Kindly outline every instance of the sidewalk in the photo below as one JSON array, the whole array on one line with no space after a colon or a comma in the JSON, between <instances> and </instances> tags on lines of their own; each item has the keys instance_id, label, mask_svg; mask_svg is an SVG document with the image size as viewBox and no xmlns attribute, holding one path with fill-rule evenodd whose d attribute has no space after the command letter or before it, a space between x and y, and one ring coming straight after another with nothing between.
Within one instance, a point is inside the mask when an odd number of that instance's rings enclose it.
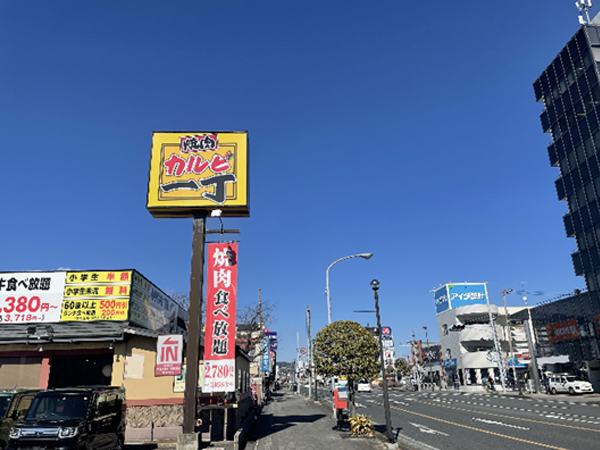
<instances>
[{"instance_id":1,"label":"sidewalk","mask_svg":"<svg viewBox=\"0 0 600 450\"><path fill-rule=\"evenodd\" d=\"M356 450L383 449L387 446L376 438L349 438L349 431L340 431L334 428L336 423L331 417L331 412L320 404L287 391L280 391L273 394L271 401L265 406L249 434L245 449L250 450Z\"/></svg>"}]
</instances>

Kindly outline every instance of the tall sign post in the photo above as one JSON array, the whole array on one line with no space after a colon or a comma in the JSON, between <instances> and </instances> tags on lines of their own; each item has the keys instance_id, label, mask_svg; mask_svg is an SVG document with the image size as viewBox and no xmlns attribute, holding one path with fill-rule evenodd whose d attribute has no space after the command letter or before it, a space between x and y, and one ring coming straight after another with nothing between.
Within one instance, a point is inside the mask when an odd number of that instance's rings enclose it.
<instances>
[{"instance_id":1,"label":"tall sign post","mask_svg":"<svg viewBox=\"0 0 600 450\"><path fill-rule=\"evenodd\" d=\"M201 319L206 221L209 215L215 217L249 217L248 172L248 132L234 132L194 131L190 132L153 132L147 199L147 210L156 218L194 218L190 286L190 303L186 357L186 374L185 381L183 431L189 438L183 437L181 441L190 444L195 441L198 446L197 435L191 435L195 430L197 414L197 390L199 375L199 362Z\"/></svg>"}]
</instances>

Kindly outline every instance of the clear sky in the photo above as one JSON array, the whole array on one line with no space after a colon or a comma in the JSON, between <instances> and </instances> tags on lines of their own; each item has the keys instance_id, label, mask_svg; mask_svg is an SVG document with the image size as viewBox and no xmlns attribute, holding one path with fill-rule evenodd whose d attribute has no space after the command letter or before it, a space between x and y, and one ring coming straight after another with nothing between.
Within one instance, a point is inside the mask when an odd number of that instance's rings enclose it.
<instances>
[{"instance_id":1,"label":"clear sky","mask_svg":"<svg viewBox=\"0 0 600 450\"><path fill-rule=\"evenodd\" d=\"M577 10L570 0L500 2L285 0L126 1L0 0L0 164L1 170L0 271L136 268L164 291L189 291L192 219L154 219L145 208L152 131L159 130L248 130L250 142L250 218L225 219L226 228L240 228L238 305L256 302L259 287L264 298L277 303L277 322L270 328L279 332L279 360L295 358L297 332L306 345L306 307L311 305L313 334L327 323L325 272L330 263L346 255L371 251L374 258L343 261L330 270L333 319L375 323L374 314L355 314L353 310L374 308L370 279L379 278L383 325L392 327L395 340L407 341L413 329L424 340L423 325L430 328L430 341L438 339L432 289L445 282L487 281L492 303L502 303L501 288L521 289L544 294L529 297L532 303L586 287L583 278L574 276L570 255L577 246L565 236L562 220L567 204L558 201L553 184L559 169L550 167L546 150L551 136L543 134L531 84L578 29ZM521 297L511 293L508 305L522 305Z\"/></svg>"}]
</instances>

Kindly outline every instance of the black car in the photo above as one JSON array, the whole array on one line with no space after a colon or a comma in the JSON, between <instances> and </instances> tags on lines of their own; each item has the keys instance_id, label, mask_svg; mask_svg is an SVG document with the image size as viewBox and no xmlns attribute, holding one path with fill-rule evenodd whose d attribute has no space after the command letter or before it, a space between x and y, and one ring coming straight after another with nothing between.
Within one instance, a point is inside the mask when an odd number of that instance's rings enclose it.
<instances>
[{"instance_id":1,"label":"black car","mask_svg":"<svg viewBox=\"0 0 600 450\"><path fill-rule=\"evenodd\" d=\"M24 419L10 430L9 442L7 450L39 449L52 450L113 450L122 448L124 440L126 403L124 388L100 386L101 387L87 387L55 389L40 392L36 395Z\"/></svg>"},{"instance_id":2,"label":"black car","mask_svg":"<svg viewBox=\"0 0 600 450\"><path fill-rule=\"evenodd\" d=\"M39 391L39 389L34 390L22 389L16 389L14 390L0 390L0 450L5 449L8 443L10 429L17 423L23 419L34 397Z\"/></svg>"}]
</instances>

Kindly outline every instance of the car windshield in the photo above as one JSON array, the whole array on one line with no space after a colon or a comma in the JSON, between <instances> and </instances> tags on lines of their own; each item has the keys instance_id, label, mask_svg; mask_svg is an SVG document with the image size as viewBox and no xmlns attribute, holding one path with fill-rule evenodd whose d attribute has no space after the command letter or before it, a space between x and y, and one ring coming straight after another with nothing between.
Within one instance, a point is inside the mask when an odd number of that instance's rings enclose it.
<instances>
[{"instance_id":1,"label":"car windshield","mask_svg":"<svg viewBox=\"0 0 600 450\"><path fill-rule=\"evenodd\" d=\"M11 395L3 395L1 396L0 397L0 419L4 419L6 416L13 396Z\"/></svg>"},{"instance_id":2,"label":"car windshield","mask_svg":"<svg viewBox=\"0 0 600 450\"><path fill-rule=\"evenodd\" d=\"M82 419L86 416L89 403L89 395L79 394L65 394L49 392L47 393L39 394L35 397L25 418L26 421L56 422L74 419Z\"/></svg>"},{"instance_id":3,"label":"car windshield","mask_svg":"<svg viewBox=\"0 0 600 450\"><path fill-rule=\"evenodd\" d=\"M577 381L576 377L574 376L567 376L566 378L568 382L573 382Z\"/></svg>"}]
</instances>

